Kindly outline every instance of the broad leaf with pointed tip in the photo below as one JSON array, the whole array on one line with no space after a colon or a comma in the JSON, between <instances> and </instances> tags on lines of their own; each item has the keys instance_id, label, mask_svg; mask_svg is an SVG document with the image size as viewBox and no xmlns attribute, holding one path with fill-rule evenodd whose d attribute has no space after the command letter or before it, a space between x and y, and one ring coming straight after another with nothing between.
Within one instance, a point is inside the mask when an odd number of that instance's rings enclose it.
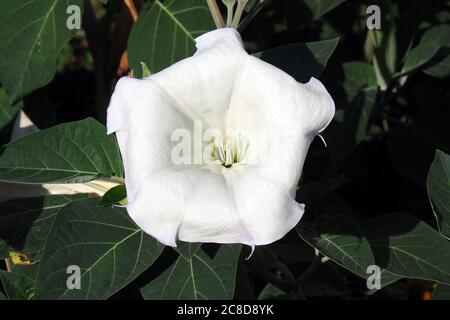
<instances>
[{"instance_id":1,"label":"broad leaf with pointed tip","mask_svg":"<svg viewBox=\"0 0 450 320\"><path fill-rule=\"evenodd\" d=\"M179 241L175 250L186 259L191 259L194 254L200 249L201 245L201 243L193 243L183 242Z\"/></svg>"},{"instance_id":2,"label":"broad leaf with pointed tip","mask_svg":"<svg viewBox=\"0 0 450 320\"><path fill-rule=\"evenodd\" d=\"M303 0L307 6L311 11L314 19L316 19L330 11L346 1L347 0Z\"/></svg>"},{"instance_id":3,"label":"broad leaf with pointed tip","mask_svg":"<svg viewBox=\"0 0 450 320\"><path fill-rule=\"evenodd\" d=\"M450 243L437 231L422 221L411 215L398 213L392 213L373 218L364 222L362 229L370 243L378 266L396 275L409 278L414 278L430 280L450 284Z\"/></svg>"},{"instance_id":4,"label":"broad leaf with pointed tip","mask_svg":"<svg viewBox=\"0 0 450 320\"><path fill-rule=\"evenodd\" d=\"M236 269L237 263L241 249L241 245L222 245L212 259L200 248L190 259L180 256L171 267L162 273L161 275L141 289L141 293L145 299L180 299L199 300L222 299L232 299L235 286Z\"/></svg>"},{"instance_id":5,"label":"broad leaf with pointed tip","mask_svg":"<svg viewBox=\"0 0 450 320\"><path fill-rule=\"evenodd\" d=\"M37 269L37 265L32 265L30 266L15 266L11 272L7 272L3 270L0 270L0 277L2 281L4 287L9 300L30 300L34 299L35 289L35 280L34 276ZM20 270L24 268L31 269L34 271L32 272L27 271L25 272Z\"/></svg>"},{"instance_id":6,"label":"broad leaf with pointed tip","mask_svg":"<svg viewBox=\"0 0 450 320\"><path fill-rule=\"evenodd\" d=\"M22 137L0 148L0 181L5 181L29 183L75 183L86 182L101 177L122 176L122 164L119 150L114 137L106 135L106 128L91 117L80 121L62 124Z\"/></svg>"},{"instance_id":7,"label":"broad leaf with pointed tip","mask_svg":"<svg viewBox=\"0 0 450 320\"><path fill-rule=\"evenodd\" d=\"M0 7L0 55L0 81L6 89L11 101L16 101L35 90L47 84L53 79L55 72L56 60L61 50L77 31L69 29L66 25L68 17L67 10L70 5L76 5L82 10L83 0L29 0L25 1L9 0L0 0Z\"/></svg>"},{"instance_id":8,"label":"broad leaf with pointed tip","mask_svg":"<svg viewBox=\"0 0 450 320\"><path fill-rule=\"evenodd\" d=\"M77 195L57 195L24 199L11 200L0 204L0 258L9 258L9 251L18 251L24 253L33 261L39 260L43 250L49 233L55 218L60 210L65 206L71 202L87 198L88 195L82 194Z\"/></svg>"},{"instance_id":9,"label":"broad leaf with pointed tip","mask_svg":"<svg viewBox=\"0 0 450 320\"><path fill-rule=\"evenodd\" d=\"M450 156L439 150L437 150L434 160L430 167L427 179L427 190L434 213L436 217L439 230L446 237L450 238Z\"/></svg>"},{"instance_id":10,"label":"broad leaf with pointed tip","mask_svg":"<svg viewBox=\"0 0 450 320\"><path fill-rule=\"evenodd\" d=\"M298 234L308 243L343 267L366 279L368 275L366 272L368 266L375 264L375 260L369 243L359 226L353 219L345 215L336 215L326 220L318 229L306 223L300 223L297 229Z\"/></svg>"},{"instance_id":11,"label":"broad leaf with pointed tip","mask_svg":"<svg viewBox=\"0 0 450 320\"><path fill-rule=\"evenodd\" d=\"M163 2L156 0L151 6L143 9L138 20L133 26L128 43L128 54L130 66L134 71L136 76L142 78L141 61L145 62L153 74L191 55L195 52L195 44L194 39L204 33L208 32L214 28L214 24L206 2L203 0L193 0L175 1L171 0Z\"/></svg>"},{"instance_id":12,"label":"broad leaf with pointed tip","mask_svg":"<svg viewBox=\"0 0 450 320\"><path fill-rule=\"evenodd\" d=\"M313 77L318 78L325 68L328 61L335 49L338 43L338 38L335 39L305 43L294 43L270 49L255 54L255 56L279 68L292 76L298 81L306 83Z\"/></svg>"},{"instance_id":13,"label":"broad leaf with pointed tip","mask_svg":"<svg viewBox=\"0 0 450 320\"><path fill-rule=\"evenodd\" d=\"M4 88L0 88L0 143L2 144L10 141L11 134L13 126L16 116L18 112L22 106L21 102L12 106L9 101Z\"/></svg>"},{"instance_id":14,"label":"broad leaf with pointed tip","mask_svg":"<svg viewBox=\"0 0 450 320\"><path fill-rule=\"evenodd\" d=\"M162 245L139 229L129 217L125 209L121 208L97 208L97 199L90 199L72 203L62 209L58 215L51 231L41 260L36 283L36 299L106 299L124 287L154 263L164 249ZM72 265L80 266L81 275L81 290L69 290L66 285L67 277L66 268Z\"/></svg>"}]
</instances>

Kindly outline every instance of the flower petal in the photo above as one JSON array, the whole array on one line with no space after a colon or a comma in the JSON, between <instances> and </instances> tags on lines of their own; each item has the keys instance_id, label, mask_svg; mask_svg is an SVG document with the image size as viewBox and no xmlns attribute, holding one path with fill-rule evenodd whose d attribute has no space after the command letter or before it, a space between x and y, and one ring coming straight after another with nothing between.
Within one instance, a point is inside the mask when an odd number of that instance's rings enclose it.
<instances>
[{"instance_id":1,"label":"flower petal","mask_svg":"<svg viewBox=\"0 0 450 320\"><path fill-rule=\"evenodd\" d=\"M235 29L229 28L223 28L206 33L196 39L197 51L194 56L185 59L151 76L151 78L169 93L182 111L193 119L204 121L206 126L218 129L223 129L224 114L228 107L237 72L240 67L241 60L247 56L243 46L241 37Z\"/></svg>"}]
</instances>

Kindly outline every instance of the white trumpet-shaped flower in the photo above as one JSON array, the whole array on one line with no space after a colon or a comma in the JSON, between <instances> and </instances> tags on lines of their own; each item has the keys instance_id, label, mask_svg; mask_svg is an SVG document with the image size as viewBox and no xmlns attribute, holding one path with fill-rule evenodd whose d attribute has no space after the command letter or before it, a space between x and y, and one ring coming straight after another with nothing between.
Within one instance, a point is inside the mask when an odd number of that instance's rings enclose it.
<instances>
[{"instance_id":1,"label":"white trumpet-shaped flower","mask_svg":"<svg viewBox=\"0 0 450 320\"><path fill-rule=\"evenodd\" d=\"M315 136L327 126L333 117L335 108L332 99L322 84L313 78L306 84L299 83L283 71L246 53L239 33L230 27L209 32L196 39L197 52L192 56L144 79L122 78L117 84L108 109L107 127L109 133L116 133L124 163L128 201L127 210L132 219L147 233L169 246L176 246L176 240L191 242L242 243L252 246L271 243L281 238L299 222L305 207L294 200L296 188L309 146ZM192 134L194 141L199 132L196 123L201 123L200 137L204 164L197 161L174 162L174 133L177 129ZM184 159L198 156L191 152L192 143L187 143L183 152ZM206 134L211 128L215 134Z\"/></svg>"}]
</instances>

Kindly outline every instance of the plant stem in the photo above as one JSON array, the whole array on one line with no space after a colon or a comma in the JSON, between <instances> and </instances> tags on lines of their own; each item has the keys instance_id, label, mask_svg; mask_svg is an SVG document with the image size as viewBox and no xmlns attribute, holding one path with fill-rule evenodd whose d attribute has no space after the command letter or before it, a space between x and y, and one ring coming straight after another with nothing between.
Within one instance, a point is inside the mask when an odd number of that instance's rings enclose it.
<instances>
[{"instance_id":1,"label":"plant stem","mask_svg":"<svg viewBox=\"0 0 450 320\"><path fill-rule=\"evenodd\" d=\"M263 6L264 0L260 0L257 4L254 5L251 11L250 11L239 25L238 28L238 29L241 33L250 22L259 12L262 8Z\"/></svg>"},{"instance_id":2,"label":"plant stem","mask_svg":"<svg viewBox=\"0 0 450 320\"><path fill-rule=\"evenodd\" d=\"M12 268L11 266L11 262L9 258L7 258L3 261L5 261L6 268L8 272L11 272Z\"/></svg>"},{"instance_id":3,"label":"plant stem","mask_svg":"<svg viewBox=\"0 0 450 320\"><path fill-rule=\"evenodd\" d=\"M296 282L297 288L297 295L301 298L305 298L301 289L306 280L316 271L321 264L321 260L319 256L320 254L318 250L316 248L315 253L315 255L311 263L302 275L298 278Z\"/></svg>"},{"instance_id":4,"label":"plant stem","mask_svg":"<svg viewBox=\"0 0 450 320\"><path fill-rule=\"evenodd\" d=\"M209 8L215 23L217 29L225 27L225 23L222 16L219 8L217 4L216 0L207 0L208 6Z\"/></svg>"},{"instance_id":5,"label":"plant stem","mask_svg":"<svg viewBox=\"0 0 450 320\"><path fill-rule=\"evenodd\" d=\"M134 22L136 22L138 18L138 12L133 0L123 0L125 5L126 5Z\"/></svg>"},{"instance_id":6,"label":"plant stem","mask_svg":"<svg viewBox=\"0 0 450 320\"><path fill-rule=\"evenodd\" d=\"M238 0L238 3L236 11L231 25L232 27L237 29L239 25L243 12L248 1L249 0Z\"/></svg>"},{"instance_id":7,"label":"plant stem","mask_svg":"<svg viewBox=\"0 0 450 320\"><path fill-rule=\"evenodd\" d=\"M227 8L227 20L226 25L227 27L231 27L233 19L234 8L236 1L234 0L230 1L223 1Z\"/></svg>"}]
</instances>

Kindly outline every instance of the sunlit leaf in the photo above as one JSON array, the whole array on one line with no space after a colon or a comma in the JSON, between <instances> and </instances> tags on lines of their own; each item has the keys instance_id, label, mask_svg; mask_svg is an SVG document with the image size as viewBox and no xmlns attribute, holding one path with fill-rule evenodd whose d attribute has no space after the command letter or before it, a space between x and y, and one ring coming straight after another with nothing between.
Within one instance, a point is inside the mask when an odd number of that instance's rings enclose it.
<instances>
[{"instance_id":1,"label":"sunlit leaf","mask_svg":"<svg viewBox=\"0 0 450 320\"><path fill-rule=\"evenodd\" d=\"M131 282L140 274L153 264L162 252L163 246L138 228L129 217L125 209L109 207L105 208L98 208L96 198L72 203L62 209L58 215L49 236L40 264L37 280L37 289L36 298L41 299L106 299ZM81 290L69 290L66 282L68 278L67 269L71 265L80 267L80 277Z\"/></svg>"},{"instance_id":2,"label":"sunlit leaf","mask_svg":"<svg viewBox=\"0 0 450 320\"><path fill-rule=\"evenodd\" d=\"M191 55L195 52L195 44L194 39L204 33L213 29L214 24L206 2L207 1L201 0L167 1L163 2L156 0L152 5L143 9L138 20L133 26L128 43L128 54L130 66L137 77L142 78L141 61L146 63L153 74L176 62Z\"/></svg>"},{"instance_id":3,"label":"sunlit leaf","mask_svg":"<svg viewBox=\"0 0 450 320\"><path fill-rule=\"evenodd\" d=\"M58 183L69 182L73 183L84 182L100 177L122 176L122 167L120 153L114 137L106 135L106 128L91 117L81 121L62 124L18 139L0 148L0 181L6 181L30 183Z\"/></svg>"},{"instance_id":4,"label":"sunlit leaf","mask_svg":"<svg viewBox=\"0 0 450 320\"><path fill-rule=\"evenodd\" d=\"M54 78L56 62L59 53L77 31L69 29L66 25L68 17L67 10L70 5L76 5L82 10L83 0L29 0L25 1L7 0L0 0L0 81L6 89L11 101L16 101L38 88L44 86Z\"/></svg>"},{"instance_id":5,"label":"sunlit leaf","mask_svg":"<svg viewBox=\"0 0 450 320\"><path fill-rule=\"evenodd\" d=\"M154 280L141 289L141 293L145 299L177 299L199 300L222 299L231 299L233 295L235 284L236 270L237 262L241 249L241 245L222 245L212 259L201 248L189 259L180 256L173 265L166 270Z\"/></svg>"}]
</instances>

